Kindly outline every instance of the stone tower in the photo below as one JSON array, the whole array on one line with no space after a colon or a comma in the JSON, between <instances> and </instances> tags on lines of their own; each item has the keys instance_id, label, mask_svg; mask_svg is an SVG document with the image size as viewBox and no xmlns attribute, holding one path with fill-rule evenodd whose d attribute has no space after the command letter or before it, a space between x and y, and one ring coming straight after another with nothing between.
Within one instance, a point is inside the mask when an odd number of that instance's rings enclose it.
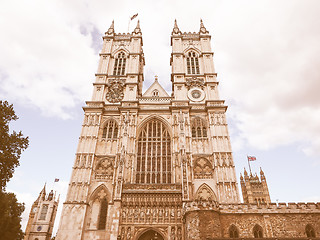
<instances>
[{"instance_id":1,"label":"stone tower","mask_svg":"<svg viewBox=\"0 0 320 240\"><path fill-rule=\"evenodd\" d=\"M30 212L25 234L24 240L50 240L51 238L54 223L57 211L59 201L56 197L52 189L49 194L46 194L45 186L44 186L37 199L33 204Z\"/></svg>"},{"instance_id":2,"label":"stone tower","mask_svg":"<svg viewBox=\"0 0 320 240\"><path fill-rule=\"evenodd\" d=\"M243 202L246 203L253 204L251 203L260 204L267 204L271 203L271 201L267 184L266 179L264 173L260 167L260 180L256 173L254 176L250 171L250 176L244 168L244 178L241 173L240 180L240 181L242 192L243 198Z\"/></svg>"},{"instance_id":3,"label":"stone tower","mask_svg":"<svg viewBox=\"0 0 320 240\"><path fill-rule=\"evenodd\" d=\"M215 228L220 226L218 211L218 204L236 204L240 202L227 124L225 114L227 108L219 97L217 75L214 68L211 46L211 37L201 21L199 32L189 33L181 33L175 20L171 38L172 53L170 58L172 90L171 96L162 88L157 78L145 93L142 93L144 59L142 35L138 20L137 26L132 33L120 34L114 32L114 22L105 34L96 78L93 88L92 100L87 102L84 108L84 119L66 200L64 204L56 240L107 239L141 240L146 239L170 240L195 239L200 227L206 225L206 217L212 217L216 223L207 228L216 236L221 237L221 231ZM199 205L203 211L199 211ZM201 219L205 220L200 224Z\"/></svg>"}]
</instances>

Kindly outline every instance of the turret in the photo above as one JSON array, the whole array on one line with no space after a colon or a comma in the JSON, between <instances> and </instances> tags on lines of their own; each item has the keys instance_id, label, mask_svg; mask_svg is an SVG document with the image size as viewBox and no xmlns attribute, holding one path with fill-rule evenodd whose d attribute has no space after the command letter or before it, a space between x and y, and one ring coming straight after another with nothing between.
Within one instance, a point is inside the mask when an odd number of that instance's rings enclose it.
<instances>
[{"instance_id":1,"label":"turret","mask_svg":"<svg viewBox=\"0 0 320 240\"><path fill-rule=\"evenodd\" d=\"M244 203L254 203L259 204L270 203L271 201L266 180L264 173L260 167L260 180L256 172L253 175L251 171L249 177L245 168L244 171L244 178L240 175L240 180L243 198Z\"/></svg>"},{"instance_id":2,"label":"turret","mask_svg":"<svg viewBox=\"0 0 320 240\"><path fill-rule=\"evenodd\" d=\"M59 198L55 200L55 195L52 189L49 194L46 194L46 184L44 186L35 202L32 205L26 229L25 234L24 240L32 240L36 239L41 240L46 240L51 238L54 223L59 201Z\"/></svg>"}]
</instances>

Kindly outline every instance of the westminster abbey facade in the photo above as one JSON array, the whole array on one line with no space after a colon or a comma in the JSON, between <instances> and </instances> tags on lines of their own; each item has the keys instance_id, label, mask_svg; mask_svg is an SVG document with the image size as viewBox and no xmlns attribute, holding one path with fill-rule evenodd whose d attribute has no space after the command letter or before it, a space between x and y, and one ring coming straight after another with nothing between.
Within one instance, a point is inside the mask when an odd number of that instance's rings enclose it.
<instances>
[{"instance_id":1,"label":"westminster abbey facade","mask_svg":"<svg viewBox=\"0 0 320 240\"><path fill-rule=\"evenodd\" d=\"M201 20L199 32L188 33L180 31L176 21L171 36L172 53L170 58L172 90L171 96L160 85L157 78L147 91L143 93L144 70L145 60L143 50L142 32L138 23L132 33L122 34L115 33L113 23L103 37L103 46L93 88L92 100L86 102L84 109L84 119L67 195L63 208L56 239L61 240L198 240L225 238L303 238L320 236L320 203L302 203L276 204L271 202L264 173L260 171L260 178L245 171L240 180L245 201L241 203L226 119L227 106L219 97L217 75L215 71L211 46L211 37Z\"/></svg>"}]
</instances>

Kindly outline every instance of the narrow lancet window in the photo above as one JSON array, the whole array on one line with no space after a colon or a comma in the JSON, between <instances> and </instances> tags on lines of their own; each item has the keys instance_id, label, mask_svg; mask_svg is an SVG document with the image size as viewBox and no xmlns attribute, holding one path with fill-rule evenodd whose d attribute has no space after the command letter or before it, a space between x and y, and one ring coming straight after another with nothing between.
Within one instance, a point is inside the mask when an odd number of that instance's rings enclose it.
<instances>
[{"instance_id":1,"label":"narrow lancet window","mask_svg":"<svg viewBox=\"0 0 320 240\"><path fill-rule=\"evenodd\" d=\"M194 119L193 118L191 130L192 138L200 139L203 138L207 138L207 129L204 120L199 117L198 117Z\"/></svg>"},{"instance_id":2,"label":"narrow lancet window","mask_svg":"<svg viewBox=\"0 0 320 240\"><path fill-rule=\"evenodd\" d=\"M109 140L113 140L117 139L118 135L118 125L115 120L109 120L106 124L103 130L102 137L104 139Z\"/></svg>"},{"instance_id":3,"label":"narrow lancet window","mask_svg":"<svg viewBox=\"0 0 320 240\"><path fill-rule=\"evenodd\" d=\"M98 229L101 230L105 229L106 225L106 220L108 207L108 203L106 198L104 198L101 200L100 211L99 216Z\"/></svg>"},{"instance_id":4,"label":"narrow lancet window","mask_svg":"<svg viewBox=\"0 0 320 240\"><path fill-rule=\"evenodd\" d=\"M190 74L200 74L199 67L199 62L197 54L193 51L190 51L187 56L187 73Z\"/></svg>"},{"instance_id":5,"label":"narrow lancet window","mask_svg":"<svg viewBox=\"0 0 320 240\"><path fill-rule=\"evenodd\" d=\"M125 53L121 52L116 56L115 60L114 65L113 75L125 75L126 59Z\"/></svg>"}]
</instances>

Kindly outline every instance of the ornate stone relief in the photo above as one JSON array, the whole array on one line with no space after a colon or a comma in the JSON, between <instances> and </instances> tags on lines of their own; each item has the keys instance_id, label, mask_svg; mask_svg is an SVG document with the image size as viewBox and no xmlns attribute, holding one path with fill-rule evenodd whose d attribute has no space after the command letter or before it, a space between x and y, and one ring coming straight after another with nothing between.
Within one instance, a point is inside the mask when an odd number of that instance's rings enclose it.
<instances>
[{"instance_id":1,"label":"ornate stone relief","mask_svg":"<svg viewBox=\"0 0 320 240\"><path fill-rule=\"evenodd\" d=\"M200 158L196 160L194 164L194 177L197 179L204 179L213 178L213 171L212 166L208 160L204 158Z\"/></svg>"},{"instance_id":2,"label":"ornate stone relief","mask_svg":"<svg viewBox=\"0 0 320 240\"><path fill-rule=\"evenodd\" d=\"M114 170L113 165L113 159L111 158L105 157L107 158L103 158L99 160L98 161L98 162L95 169L95 179L102 180L112 180L113 178L113 174Z\"/></svg>"},{"instance_id":3,"label":"ornate stone relief","mask_svg":"<svg viewBox=\"0 0 320 240\"><path fill-rule=\"evenodd\" d=\"M123 91L124 89L125 83L125 79L109 79L109 81L107 85L108 87L108 91L106 95L106 98L109 102L114 103L120 102L123 99L124 95Z\"/></svg>"},{"instance_id":4,"label":"ornate stone relief","mask_svg":"<svg viewBox=\"0 0 320 240\"><path fill-rule=\"evenodd\" d=\"M197 191L195 199L198 201L216 201L217 199L214 192L213 191L207 184L202 184Z\"/></svg>"},{"instance_id":5,"label":"ornate stone relief","mask_svg":"<svg viewBox=\"0 0 320 240\"><path fill-rule=\"evenodd\" d=\"M186 81L186 85L188 88L189 89L196 87L202 89L203 89L204 84L204 80L201 78L194 77L190 78L187 78Z\"/></svg>"}]
</instances>

